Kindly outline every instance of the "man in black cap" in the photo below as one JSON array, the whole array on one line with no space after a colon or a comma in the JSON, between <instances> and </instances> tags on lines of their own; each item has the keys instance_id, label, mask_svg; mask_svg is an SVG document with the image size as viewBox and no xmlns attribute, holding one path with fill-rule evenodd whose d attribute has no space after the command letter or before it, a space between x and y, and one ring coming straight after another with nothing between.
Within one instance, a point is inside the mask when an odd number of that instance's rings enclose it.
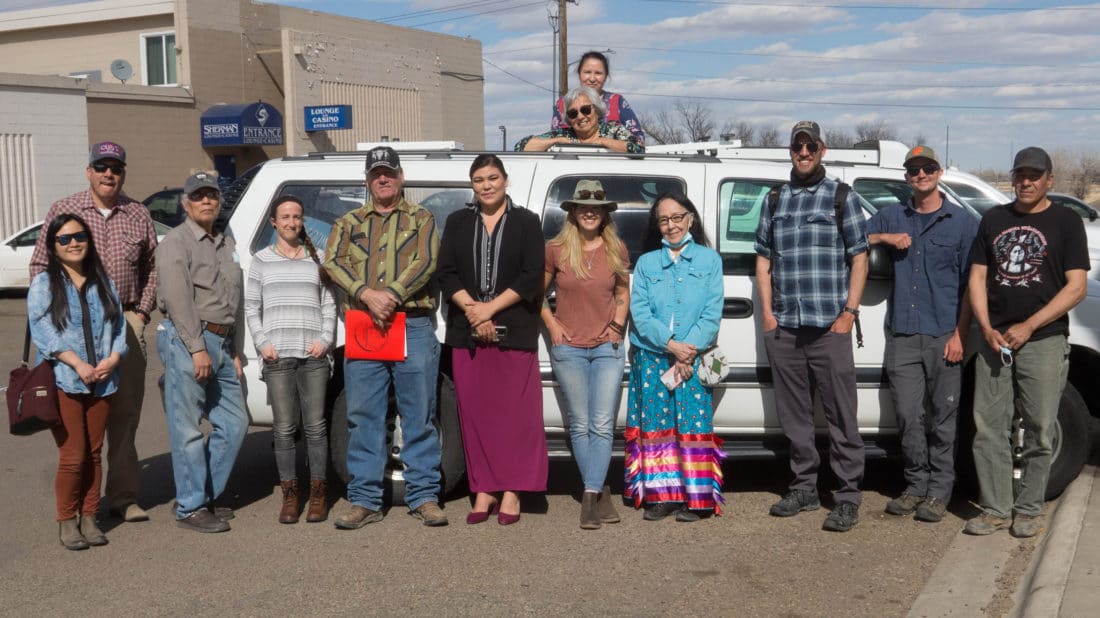
<instances>
[{"instance_id":1,"label":"man in black cap","mask_svg":"<svg viewBox=\"0 0 1100 618\"><path fill-rule=\"evenodd\" d=\"M868 271L866 223L856 194L847 186L827 177L821 162L826 149L818 123L803 120L792 127L790 146L792 164L791 181L770 192L756 232L756 271L762 319L763 340L772 370L777 417L790 443L790 463L794 478L786 495L769 509L772 516L786 517L821 508L816 485L820 459L816 449L812 388L818 389L829 427L831 467L842 485L834 495L835 507L822 524L825 530L844 532L856 525L861 497L859 486L864 474L864 449L857 422L856 380L851 332L858 319L859 305Z\"/></svg>"},{"instance_id":2,"label":"man in black cap","mask_svg":"<svg viewBox=\"0 0 1100 618\"><path fill-rule=\"evenodd\" d=\"M356 529L382 520L382 479L388 455L385 444L388 391L393 384L404 443L401 451L406 489L405 499L411 513L429 526L447 525L447 517L439 506L441 445L434 426L440 345L435 335L434 317L439 295L432 284L439 250L439 239L431 212L403 198L404 177L397 151L383 145L369 151L366 158L367 203L336 220L329 236L324 267L343 292L344 311L362 310L380 331L389 329L397 312L405 313L405 360L383 360L344 357L344 375L349 433L347 460L349 510L333 522L339 529Z\"/></svg>"},{"instance_id":3,"label":"man in black cap","mask_svg":"<svg viewBox=\"0 0 1100 618\"><path fill-rule=\"evenodd\" d=\"M976 428L973 450L980 491L979 504L983 512L966 523L964 533L986 536L1011 524L1010 534L1023 538L1035 536L1039 531L1051 459L1053 431L1069 365L1068 312L1085 298L1089 263L1086 236L1081 218L1067 208L1053 203L1046 197L1053 184L1052 160L1042 148L1027 147L1016 154L1011 172L1016 201L989 210L982 218L972 251L969 290L974 316L986 341L977 355L973 412ZM1022 479L1014 500L1011 428L1015 409L1020 412L1025 432Z\"/></svg>"}]
</instances>

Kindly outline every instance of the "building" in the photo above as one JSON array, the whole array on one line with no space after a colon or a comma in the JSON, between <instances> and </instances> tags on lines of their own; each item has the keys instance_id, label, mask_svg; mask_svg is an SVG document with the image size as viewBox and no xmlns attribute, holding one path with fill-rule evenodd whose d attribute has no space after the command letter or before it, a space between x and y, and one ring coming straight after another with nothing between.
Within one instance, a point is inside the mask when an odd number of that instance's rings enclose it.
<instances>
[{"instance_id":1,"label":"building","mask_svg":"<svg viewBox=\"0 0 1100 618\"><path fill-rule=\"evenodd\" d=\"M71 142L88 143L110 138L125 145L129 156L127 192L138 199L164 186L178 185L193 168L215 169L229 179L267 158L318 151L353 150L356 143L389 140L454 140L473 150L484 148L483 80L480 41L248 0L104 0L0 13L0 51L9 74L0 75L1 145L22 140L24 153L16 154L40 175L70 174L82 181L81 167L44 169L57 139L39 125L57 126L49 117L54 113L36 105L34 93L59 100L83 93L86 134L74 127ZM0 147L0 184L33 187L37 181L14 176L11 149ZM39 187L29 210L42 215L56 195ZM71 104L60 115L76 125ZM11 228L0 218L0 233ZM44 80L43 76L67 76L63 79Z\"/></svg>"}]
</instances>

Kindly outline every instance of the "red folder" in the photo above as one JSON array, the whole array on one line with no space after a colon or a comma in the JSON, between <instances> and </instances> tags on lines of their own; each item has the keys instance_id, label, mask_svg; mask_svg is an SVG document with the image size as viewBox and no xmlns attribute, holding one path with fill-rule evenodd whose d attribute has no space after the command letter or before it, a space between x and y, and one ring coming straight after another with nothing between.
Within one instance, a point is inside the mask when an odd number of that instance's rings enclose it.
<instances>
[{"instance_id":1,"label":"red folder","mask_svg":"<svg viewBox=\"0 0 1100 618\"><path fill-rule=\"evenodd\" d=\"M406 312L395 312L393 319L383 330L378 327L367 311L349 309L345 315L346 336L345 341L345 357L355 360L400 361L406 360Z\"/></svg>"}]
</instances>

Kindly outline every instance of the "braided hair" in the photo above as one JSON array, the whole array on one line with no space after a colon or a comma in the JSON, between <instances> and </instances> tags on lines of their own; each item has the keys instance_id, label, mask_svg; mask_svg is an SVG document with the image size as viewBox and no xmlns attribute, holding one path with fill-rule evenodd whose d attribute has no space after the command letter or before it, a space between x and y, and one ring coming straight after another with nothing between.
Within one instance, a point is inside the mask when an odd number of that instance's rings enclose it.
<instances>
[{"instance_id":1,"label":"braided hair","mask_svg":"<svg viewBox=\"0 0 1100 618\"><path fill-rule=\"evenodd\" d=\"M322 267L318 252L312 240L306 231L304 223L298 234L298 238L305 248L307 253L317 266L320 280L323 286L329 286L332 282L331 277L327 271ZM302 199L292 194L285 194L277 196L273 199L269 207L269 217L274 223L278 207L285 203L295 203L301 208L304 216L305 209L304 204Z\"/></svg>"}]
</instances>

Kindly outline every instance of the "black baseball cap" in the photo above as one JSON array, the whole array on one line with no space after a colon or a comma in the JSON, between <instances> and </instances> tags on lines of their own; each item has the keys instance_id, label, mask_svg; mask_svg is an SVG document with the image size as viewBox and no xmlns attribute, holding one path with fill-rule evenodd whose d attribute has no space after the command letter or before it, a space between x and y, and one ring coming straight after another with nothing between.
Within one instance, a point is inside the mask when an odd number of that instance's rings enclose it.
<instances>
[{"instance_id":1,"label":"black baseball cap","mask_svg":"<svg viewBox=\"0 0 1100 618\"><path fill-rule=\"evenodd\" d=\"M1015 156L1013 164L1012 171L1020 169L1031 169L1040 170L1046 172L1052 172L1052 159L1046 151L1038 147L1028 147L1019 151Z\"/></svg>"},{"instance_id":2,"label":"black baseball cap","mask_svg":"<svg viewBox=\"0 0 1100 618\"><path fill-rule=\"evenodd\" d=\"M367 173L379 167L386 167L396 171L401 169L400 160L398 154L394 149L387 146L379 146L368 151L365 168Z\"/></svg>"}]
</instances>

